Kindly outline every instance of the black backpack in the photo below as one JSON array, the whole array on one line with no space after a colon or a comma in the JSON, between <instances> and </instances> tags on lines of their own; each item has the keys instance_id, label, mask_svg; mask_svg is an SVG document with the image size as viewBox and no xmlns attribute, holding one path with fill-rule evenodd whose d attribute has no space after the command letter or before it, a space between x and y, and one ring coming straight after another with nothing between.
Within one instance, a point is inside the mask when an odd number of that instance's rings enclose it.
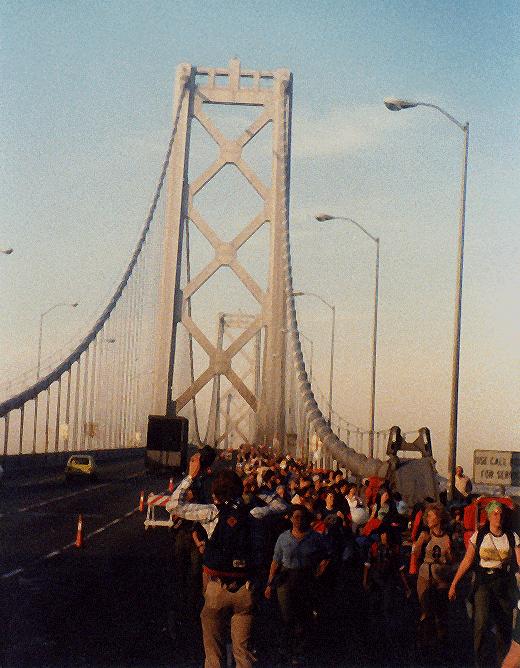
<instances>
[{"instance_id":1,"label":"black backpack","mask_svg":"<svg viewBox=\"0 0 520 668\"><path fill-rule=\"evenodd\" d=\"M206 567L223 575L235 575L248 574L253 564L252 545L252 519L248 508L241 498L218 505L219 512L217 524L211 536L206 545L203 562Z\"/></svg>"}]
</instances>

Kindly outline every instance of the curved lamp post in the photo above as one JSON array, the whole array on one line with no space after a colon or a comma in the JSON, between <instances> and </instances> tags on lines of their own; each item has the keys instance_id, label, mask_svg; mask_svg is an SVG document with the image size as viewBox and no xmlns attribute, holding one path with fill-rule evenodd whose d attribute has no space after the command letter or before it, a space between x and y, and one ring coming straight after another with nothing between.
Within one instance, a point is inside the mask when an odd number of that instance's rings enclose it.
<instances>
[{"instance_id":1,"label":"curved lamp post","mask_svg":"<svg viewBox=\"0 0 520 668\"><path fill-rule=\"evenodd\" d=\"M332 423L332 408L333 386L334 355L335 322L335 306L329 303L319 295L312 292L295 291L292 293L294 297L303 296L311 296L319 300L329 308L331 309L332 313L331 338L330 357L329 388L328 422L330 427Z\"/></svg>"},{"instance_id":2,"label":"curved lamp post","mask_svg":"<svg viewBox=\"0 0 520 668\"><path fill-rule=\"evenodd\" d=\"M369 457L373 458L374 452L375 414L376 378L377 344L378 308L379 270L380 258L380 241L379 237L375 237L366 230L363 226L353 219L348 217L331 215L323 213L315 216L317 221L322 222L337 220L345 221L353 224L376 244L375 279L374 302L373 330L372 341L372 368L371 391L371 409L369 443Z\"/></svg>"},{"instance_id":3,"label":"curved lamp post","mask_svg":"<svg viewBox=\"0 0 520 668\"><path fill-rule=\"evenodd\" d=\"M36 377L37 381L40 377L41 357L42 342L43 326L43 320L46 315L55 309L62 306L68 306L74 308L78 306L78 302L73 303L59 303L54 305L48 309L44 312L40 314L39 339L38 345L37 368Z\"/></svg>"},{"instance_id":4,"label":"curved lamp post","mask_svg":"<svg viewBox=\"0 0 520 668\"><path fill-rule=\"evenodd\" d=\"M460 207L458 237L458 255L456 289L452 376L450 423L448 462L448 501L453 499L456 464L457 444L458 404L459 374L460 370L460 345L463 271L466 197L469 133L469 122L462 123L440 107L432 103L391 98L384 98L384 104L389 110L394 111L421 106L429 107L437 110L464 132L463 154L463 163L461 179Z\"/></svg>"}]
</instances>

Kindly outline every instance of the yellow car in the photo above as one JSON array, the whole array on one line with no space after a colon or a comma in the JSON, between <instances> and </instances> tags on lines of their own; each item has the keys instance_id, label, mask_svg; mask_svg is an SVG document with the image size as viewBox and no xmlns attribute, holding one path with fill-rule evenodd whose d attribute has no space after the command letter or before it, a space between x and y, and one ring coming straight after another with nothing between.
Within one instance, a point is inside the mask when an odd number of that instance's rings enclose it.
<instances>
[{"instance_id":1,"label":"yellow car","mask_svg":"<svg viewBox=\"0 0 520 668\"><path fill-rule=\"evenodd\" d=\"M77 476L85 476L95 480L97 477L96 466L94 457L90 455L73 455L68 459L65 471L65 476L67 480Z\"/></svg>"}]
</instances>

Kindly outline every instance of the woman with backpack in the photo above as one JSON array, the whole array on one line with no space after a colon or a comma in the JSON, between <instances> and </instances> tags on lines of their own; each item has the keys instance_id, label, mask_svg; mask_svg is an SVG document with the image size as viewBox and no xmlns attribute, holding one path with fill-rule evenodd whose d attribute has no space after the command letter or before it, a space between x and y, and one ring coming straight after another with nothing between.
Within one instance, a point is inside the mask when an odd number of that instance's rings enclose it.
<instances>
[{"instance_id":1,"label":"woman with backpack","mask_svg":"<svg viewBox=\"0 0 520 668\"><path fill-rule=\"evenodd\" d=\"M476 569L473 593L474 617L474 652L477 666L486 664L483 652L486 632L495 624L499 658L503 658L511 642L512 624L512 615L517 596L516 583L514 577L514 562L519 563L520 557L520 539L514 531L504 529L504 506L495 500L485 506L488 519L485 525L471 536L465 555L452 582L449 592L449 600L456 599L456 588L459 581L472 566Z\"/></svg>"},{"instance_id":2,"label":"woman with backpack","mask_svg":"<svg viewBox=\"0 0 520 668\"><path fill-rule=\"evenodd\" d=\"M446 531L447 515L443 507L437 504L431 504L425 507L424 518L426 529L422 531L412 549L415 556L420 564L418 571L417 592L421 609L420 626L419 630L420 634L430 638L430 631L424 627L429 625L428 621L434 621L437 636L440 640L446 636L447 606L447 592L451 575L450 568L452 561L451 540Z\"/></svg>"}]
</instances>

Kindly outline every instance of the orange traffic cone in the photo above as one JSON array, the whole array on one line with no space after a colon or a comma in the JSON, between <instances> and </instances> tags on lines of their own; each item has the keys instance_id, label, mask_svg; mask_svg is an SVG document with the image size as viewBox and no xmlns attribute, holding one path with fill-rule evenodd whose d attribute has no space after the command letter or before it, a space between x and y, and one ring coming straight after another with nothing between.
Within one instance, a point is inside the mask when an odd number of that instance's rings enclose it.
<instances>
[{"instance_id":1,"label":"orange traffic cone","mask_svg":"<svg viewBox=\"0 0 520 668\"><path fill-rule=\"evenodd\" d=\"M139 511L142 512L143 512L144 508L144 490L142 490L140 494Z\"/></svg>"},{"instance_id":2,"label":"orange traffic cone","mask_svg":"<svg viewBox=\"0 0 520 668\"><path fill-rule=\"evenodd\" d=\"M83 545L83 528L82 515L80 514L78 518L77 531L75 545L77 548L81 548Z\"/></svg>"},{"instance_id":3,"label":"orange traffic cone","mask_svg":"<svg viewBox=\"0 0 520 668\"><path fill-rule=\"evenodd\" d=\"M171 494L174 490L173 478L170 478L169 483L168 490Z\"/></svg>"}]
</instances>

